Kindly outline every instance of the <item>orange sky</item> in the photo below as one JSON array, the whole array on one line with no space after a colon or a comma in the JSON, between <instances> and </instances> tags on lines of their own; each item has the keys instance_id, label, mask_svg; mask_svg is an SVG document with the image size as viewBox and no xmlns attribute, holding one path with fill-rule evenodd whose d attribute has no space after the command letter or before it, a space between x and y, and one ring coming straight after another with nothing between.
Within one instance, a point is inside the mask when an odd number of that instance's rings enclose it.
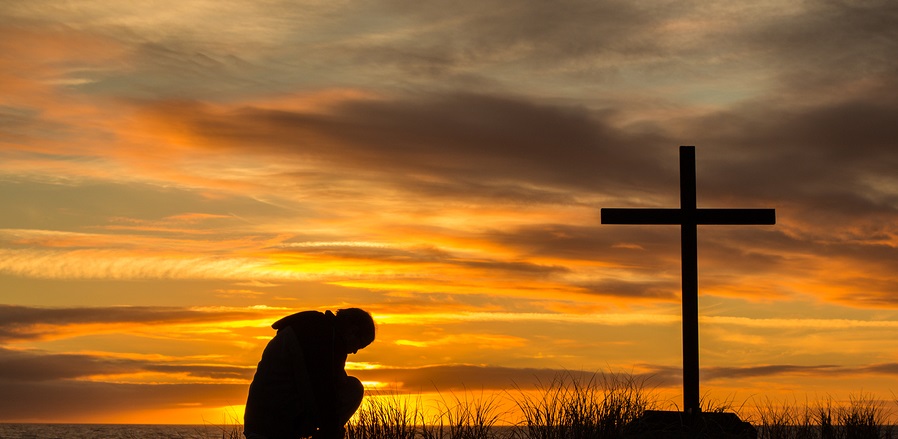
<instances>
[{"instance_id":1,"label":"orange sky","mask_svg":"<svg viewBox=\"0 0 898 439\"><path fill-rule=\"evenodd\" d=\"M0 8L0 268L0 395L0 421L199 423L240 416L249 381L276 319L291 312L357 306L370 310L379 324L378 342L351 358L353 373L373 387L416 393L529 388L563 370L626 372L646 377L675 404L680 397L679 235L675 226L600 226L600 207L677 207L677 145L696 145L698 207L764 207L777 209L777 225L699 228L702 393L713 399L804 401L866 393L892 404L898 389L898 118L897 51L898 10L893 2L835 3L629 2L461 2L451 9L420 3L165 1L137 5L97 0L84 2L17 2Z\"/></svg>"}]
</instances>

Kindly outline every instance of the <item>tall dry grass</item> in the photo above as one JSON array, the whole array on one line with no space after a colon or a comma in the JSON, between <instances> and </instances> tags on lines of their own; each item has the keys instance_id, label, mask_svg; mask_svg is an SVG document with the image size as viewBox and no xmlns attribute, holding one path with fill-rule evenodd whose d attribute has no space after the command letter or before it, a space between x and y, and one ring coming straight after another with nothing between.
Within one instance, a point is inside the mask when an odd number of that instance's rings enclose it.
<instances>
[{"instance_id":1,"label":"tall dry grass","mask_svg":"<svg viewBox=\"0 0 898 439\"><path fill-rule=\"evenodd\" d=\"M235 411L233 407L230 407L227 413L223 417L221 423L211 423L204 421L202 431L198 436L204 439L243 439L243 427L240 421L240 415Z\"/></svg>"},{"instance_id":2,"label":"tall dry grass","mask_svg":"<svg viewBox=\"0 0 898 439\"><path fill-rule=\"evenodd\" d=\"M346 438L351 439L414 439L419 436L421 424L418 423L423 413L419 399L409 399L398 393L377 395L366 399L353 418L346 426Z\"/></svg>"},{"instance_id":3,"label":"tall dry grass","mask_svg":"<svg viewBox=\"0 0 898 439\"><path fill-rule=\"evenodd\" d=\"M767 400L758 405L755 423L759 432L759 439L891 439L895 437L894 426L887 424L891 414L884 401L878 400L871 395L861 393L857 395L851 395L847 404L839 404L830 397L815 406L806 402L802 404L777 404Z\"/></svg>"},{"instance_id":4,"label":"tall dry grass","mask_svg":"<svg viewBox=\"0 0 898 439\"><path fill-rule=\"evenodd\" d=\"M616 438L622 436L624 427L641 416L647 410L654 409L658 405L657 398L647 386L645 380L629 374L599 373L588 375L566 373L555 376L549 383L538 385L538 394L534 396L519 390L520 396L515 400L523 416L522 428L528 439L557 439Z\"/></svg>"},{"instance_id":5,"label":"tall dry grass","mask_svg":"<svg viewBox=\"0 0 898 439\"><path fill-rule=\"evenodd\" d=\"M487 395L473 395L466 391L460 396L456 394L449 399L442 397L436 415L428 421L422 422L422 439L498 439L503 435L495 428L502 419L506 413L501 411L497 394Z\"/></svg>"},{"instance_id":6,"label":"tall dry grass","mask_svg":"<svg viewBox=\"0 0 898 439\"><path fill-rule=\"evenodd\" d=\"M812 408L806 403L804 405L774 402L768 398L758 404L755 425L759 430L759 438L772 439L818 439L817 429L814 424L814 417Z\"/></svg>"},{"instance_id":7,"label":"tall dry grass","mask_svg":"<svg viewBox=\"0 0 898 439\"><path fill-rule=\"evenodd\" d=\"M500 412L499 395L473 395L467 392L460 396L442 397L435 410L425 410L420 399L413 399L399 393L382 392L373 397L369 397L346 427L347 439L503 439L512 432L495 428L506 413Z\"/></svg>"},{"instance_id":8,"label":"tall dry grass","mask_svg":"<svg viewBox=\"0 0 898 439\"><path fill-rule=\"evenodd\" d=\"M476 395L466 392L460 396L443 397L435 410L425 410L420 401L395 393L366 398L365 404L347 426L347 439L591 439L626 438L626 427L649 410L669 408L643 378L624 373L599 373L593 374L563 373L546 383L538 383L536 392L517 388L503 394ZM845 404L829 399L819 404L803 403L778 403L768 399L755 404L756 411L746 414L745 404L738 406L732 401L702 401L703 410L709 412L735 412L758 428L758 439L887 439L898 438L887 424L891 414L885 403L867 395L852 396ZM510 427L500 426L505 419L522 419L518 424ZM504 411L502 402L511 402L512 412Z\"/></svg>"}]
</instances>

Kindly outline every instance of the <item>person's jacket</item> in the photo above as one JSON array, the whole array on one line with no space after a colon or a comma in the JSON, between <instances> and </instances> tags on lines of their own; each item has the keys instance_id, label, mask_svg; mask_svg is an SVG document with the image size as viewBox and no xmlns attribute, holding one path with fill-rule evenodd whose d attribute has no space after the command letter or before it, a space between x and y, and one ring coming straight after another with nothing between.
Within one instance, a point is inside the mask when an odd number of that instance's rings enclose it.
<instances>
[{"instance_id":1,"label":"person's jacket","mask_svg":"<svg viewBox=\"0 0 898 439\"><path fill-rule=\"evenodd\" d=\"M274 323L272 327L278 331L288 326L292 328L302 349L306 367L321 418L321 423L318 427L325 429L340 427L337 423L339 387L346 381L345 365L348 355L343 335L339 331L336 325L336 316L330 310L323 313L315 311L305 311L288 316Z\"/></svg>"},{"instance_id":2,"label":"person's jacket","mask_svg":"<svg viewBox=\"0 0 898 439\"><path fill-rule=\"evenodd\" d=\"M271 325L279 331L264 351L249 391L244 422L246 431L262 434L270 438L292 438L311 435L317 429L320 437L330 437L333 432L340 431L343 426L338 424L338 390L346 379L345 365L347 354L343 336L338 332L335 315L331 312L306 311L287 316Z\"/></svg>"}]
</instances>

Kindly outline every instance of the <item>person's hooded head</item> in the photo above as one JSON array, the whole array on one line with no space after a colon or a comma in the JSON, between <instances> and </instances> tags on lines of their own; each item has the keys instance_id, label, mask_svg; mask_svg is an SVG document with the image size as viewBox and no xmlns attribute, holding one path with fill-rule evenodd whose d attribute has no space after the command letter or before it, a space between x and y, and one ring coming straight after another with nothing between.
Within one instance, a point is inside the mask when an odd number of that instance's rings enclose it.
<instances>
[{"instance_id":1,"label":"person's hooded head","mask_svg":"<svg viewBox=\"0 0 898 439\"><path fill-rule=\"evenodd\" d=\"M339 309L336 314L336 325L343 338L346 348L347 354L355 354L359 350L364 348L371 344L375 339L376 327L373 319L369 313L359 308L349 308L345 309Z\"/></svg>"}]
</instances>

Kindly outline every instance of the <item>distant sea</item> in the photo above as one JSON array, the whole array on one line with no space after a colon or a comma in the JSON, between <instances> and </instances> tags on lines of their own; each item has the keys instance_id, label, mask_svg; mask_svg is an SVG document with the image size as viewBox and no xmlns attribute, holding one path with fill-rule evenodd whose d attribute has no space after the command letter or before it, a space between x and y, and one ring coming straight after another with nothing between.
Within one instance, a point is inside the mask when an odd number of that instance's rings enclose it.
<instances>
[{"instance_id":1,"label":"distant sea","mask_svg":"<svg viewBox=\"0 0 898 439\"><path fill-rule=\"evenodd\" d=\"M123 424L32 424L0 423L0 439L151 439L217 439L233 437L233 432L240 431L238 438L242 438L242 429L237 430L232 426L198 425L145 425Z\"/></svg>"}]
</instances>

